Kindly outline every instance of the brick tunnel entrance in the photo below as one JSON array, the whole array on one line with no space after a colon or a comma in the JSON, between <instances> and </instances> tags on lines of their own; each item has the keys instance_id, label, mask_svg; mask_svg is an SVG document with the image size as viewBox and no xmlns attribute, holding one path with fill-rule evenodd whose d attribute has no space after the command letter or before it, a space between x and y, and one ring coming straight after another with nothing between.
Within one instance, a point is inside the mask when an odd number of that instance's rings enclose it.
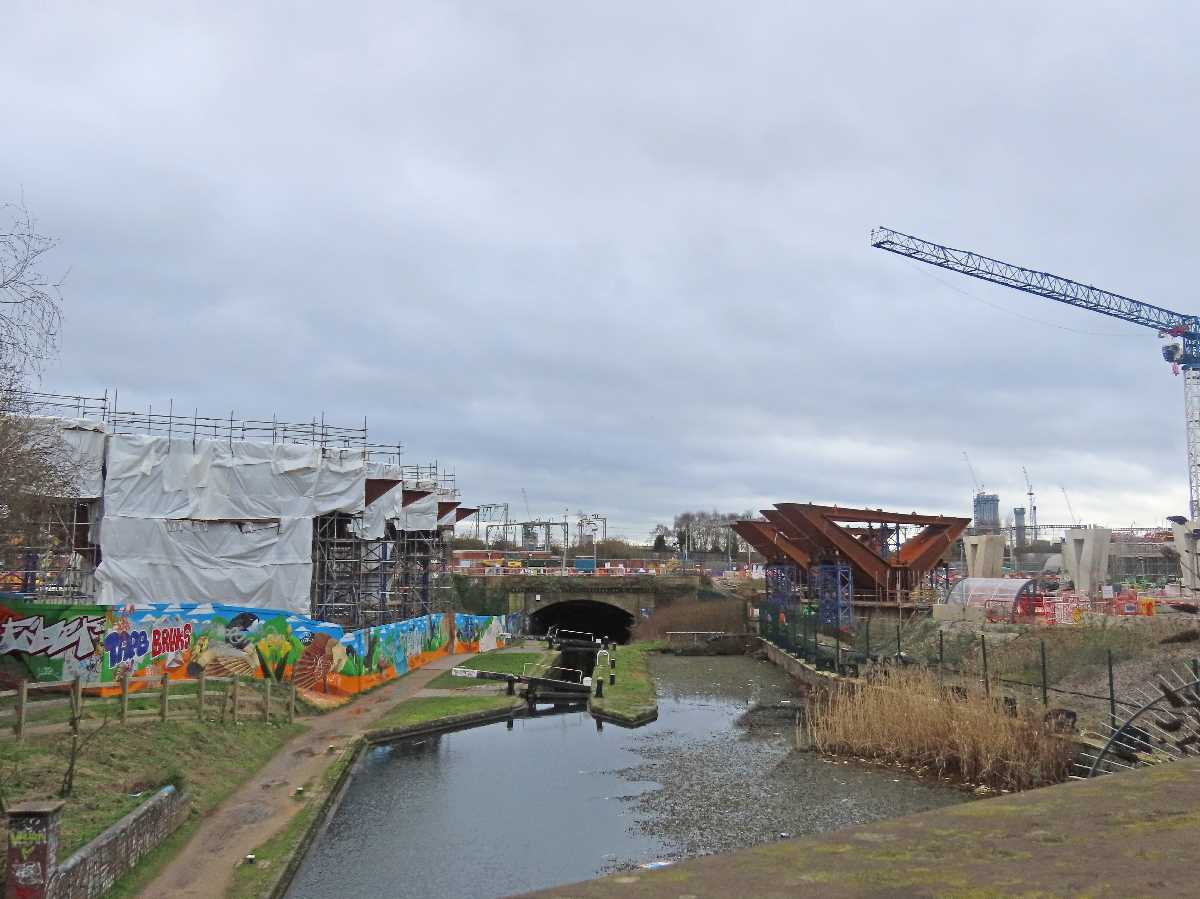
<instances>
[{"instance_id":1,"label":"brick tunnel entrance","mask_svg":"<svg viewBox=\"0 0 1200 899\"><path fill-rule=\"evenodd\" d=\"M530 634L539 635L545 634L550 627L556 625L560 628L592 633L599 637L620 643L628 642L634 622L633 616L623 609L608 603L591 600L571 600L554 603L532 612L529 617Z\"/></svg>"}]
</instances>

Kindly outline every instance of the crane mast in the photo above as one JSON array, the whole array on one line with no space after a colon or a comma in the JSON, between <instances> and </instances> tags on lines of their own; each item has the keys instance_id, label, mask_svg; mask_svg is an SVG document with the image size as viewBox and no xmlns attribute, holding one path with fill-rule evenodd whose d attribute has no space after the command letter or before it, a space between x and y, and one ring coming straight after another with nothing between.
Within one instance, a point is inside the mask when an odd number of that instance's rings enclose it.
<instances>
[{"instance_id":1,"label":"crane mast","mask_svg":"<svg viewBox=\"0 0 1200 899\"><path fill-rule=\"evenodd\" d=\"M1189 510L1192 520L1200 519L1200 318L1170 310L1062 277L1008 263L967 250L956 249L886 228L872 229L870 240L872 246L921 262L1157 330L1160 337L1178 338L1179 342L1162 347L1163 359L1184 373L1185 418L1188 456Z\"/></svg>"}]
</instances>

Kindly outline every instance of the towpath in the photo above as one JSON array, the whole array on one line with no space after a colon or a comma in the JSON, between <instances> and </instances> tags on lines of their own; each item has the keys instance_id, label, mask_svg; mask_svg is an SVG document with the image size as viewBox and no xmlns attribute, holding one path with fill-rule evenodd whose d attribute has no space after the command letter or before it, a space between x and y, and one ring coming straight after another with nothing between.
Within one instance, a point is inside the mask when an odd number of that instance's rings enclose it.
<instances>
[{"instance_id":1,"label":"towpath","mask_svg":"<svg viewBox=\"0 0 1200 899\"><path fill-rule=\"evenodd\" d=\"M284 828L302 806L292 798L296 787L318 781L343 748L353 739L370 730L374 722L400 702L418 695L427 683L443 671L470 658L470 654L445 656L332 712L305 720L309 728L285 745L250 781L208 815L187 844L146 888L142 895L216 899L226 896L235 869L245 856Z\"/></svg>"}]
</instances>

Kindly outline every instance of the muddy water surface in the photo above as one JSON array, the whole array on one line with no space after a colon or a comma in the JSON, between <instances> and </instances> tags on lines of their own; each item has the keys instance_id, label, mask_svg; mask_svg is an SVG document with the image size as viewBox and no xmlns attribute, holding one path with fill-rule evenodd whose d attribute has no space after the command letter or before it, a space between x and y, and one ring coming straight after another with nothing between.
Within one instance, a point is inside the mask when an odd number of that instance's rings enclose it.
<instances>
[{"instance_id":1,"label":"muddy water surface","mask_svg":"<svg viewBox=\"0 0 1200 899\"><path fill-rule=\"evenodd\" d=\"M371 751L355 773L343 803L301 867L287 896L298 899L343 895L366 897L497 897L586 878L632 866L751 845L789 835L823 831L963 801L959 791L884 772L828 762L811 753L793 752L790 704L798 702L785 675L767 663L740 657L658 657L652 661L659 691L660 719L633 732L608 725L598 732L590 716L579 713L514 721L512 731L500 724ZM745 714L754 702L773 708L771 712Z\"/></svg>"}]
</instances>

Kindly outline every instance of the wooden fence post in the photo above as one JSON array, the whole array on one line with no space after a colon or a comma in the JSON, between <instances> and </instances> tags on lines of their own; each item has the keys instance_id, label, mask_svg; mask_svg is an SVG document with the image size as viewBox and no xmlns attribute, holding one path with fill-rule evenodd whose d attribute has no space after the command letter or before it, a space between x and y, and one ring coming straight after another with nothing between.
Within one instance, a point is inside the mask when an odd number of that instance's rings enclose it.
<instances>
[{"instance_id":1,"label":"wooden fence post","mask_svg":"<svg viewBox=\"0 0 1200 899\"><path fill-rule=\"evenodd\" d=\"M222 694L220 716L220 724L225 725L230 697L230 687L229 682L227 679L224 683L224 688Z\"/></svg>"},{"instance_id":2,"label":"wooden fence post","mask_svg":"<svg viewBox=\"0 0 1200 899\"><path fill-rule=\"evenodd\" d=\"M271 689L272 683L269 677L264 680L264 721L270 723L271 697Z\"/></svg>"},{"instance_id":3,"label":"wooden fence post","mask_svg":"<svg viewBox=\"0 0 1200 899\"><path fill-rule=\"evenodd\" d=\"M160 719L165 722L168 718L169 704L169 681L168 676L165 672L162 676L161 685L160 712Z\"/></svg>"},{"instance_id":4,"label":"wooden fence post","mask_svg":"<svg viewBox=\"0 0 1200 899\"><path fill-rule=\"evenodd\" d=\"M232 719L235 724L239 723L240 677L235 677L233 681L232 700Z\"/></svg>"},{"instance_id":5,"label":"wooden fence post","mask_svg":"<svg viewBox=\"0 0 1200 899\"><path fill-rule=\"evenodd\" d=\"M985 635L980 634L980 642L982 658L982 672L983 684L985 691L985 695L990 696L990 682L988 668L987 649Z\"/></svg>"},{"instance_id":6,"label":"wooden fence post","mask_svg":"<svg viewBox=\"0 0 1200 899\"><path fill-rule=\"evenodd\" d=\"M127 667L122 670L121 683L120 721L123 725L127 722L128 716L130 685L130 680L131 676L129 668Z\"/></svg>"},{"instance_id":7,"label":"wooden fence post","mask_svg":"<svg viewBox=\"0 0 1200 899\"><path fill-rule=\"evenodd\" d=\"M206 675L203 668L199 674L198 683L198 719L203 720L205 711L206 689Z\"/></svg>"},{"instance_id":8,"label":"wooden fence post","mask_svg":"<svg viewBox=\"0 0 1200 899\"><path fill-rule=\"evenodd\" d=\"M19 741L23 740L23 735L26 718L28 691L28 682L23 680L18 684L17 693L17 697L16 716L14 722L14 733L17 740Z\"/></svg>"},{"instance_id":9,"label":"wooden fence post","mask_svg":"<svg viewBox=\"0 0 1200 899\"><path fill-rule=\"evenodd\" d=\"M72 682L71 701L72 718L71 723L71 729L73 733L78 733L82 716L83 697L82 688L82 679L77 675Z\"/></svg>"},{"instance_id":10,"label":"wooden fence post","mask_svg":"<svg viewBox=\"0 0 1200 899\"><path fill-rule=\"evenodd\" d=\"M295 717L296 691L296 687L294 681L290 685L287 716L288 724L294 723Z\"/></svg>"}]
</instances>

